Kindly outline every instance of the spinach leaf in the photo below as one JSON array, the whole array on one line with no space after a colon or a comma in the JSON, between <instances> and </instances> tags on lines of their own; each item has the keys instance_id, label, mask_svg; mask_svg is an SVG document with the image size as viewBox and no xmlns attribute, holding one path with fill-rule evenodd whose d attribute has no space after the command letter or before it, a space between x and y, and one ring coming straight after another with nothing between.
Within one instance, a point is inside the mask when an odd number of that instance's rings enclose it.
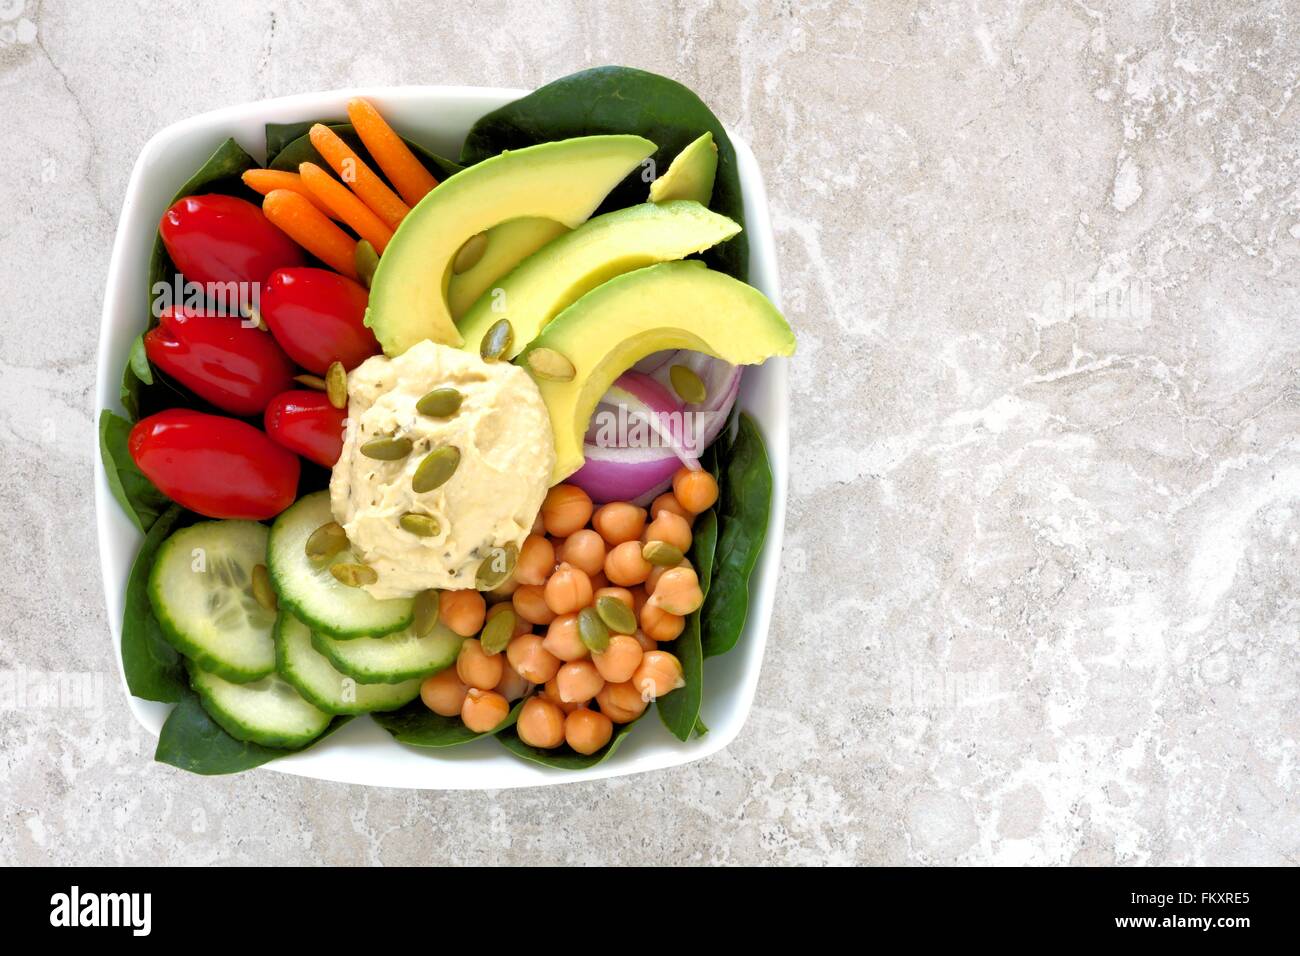
<instances>
[{"instance_id":1,"label":"spinach leaf","mask_svg":"<svg viewBox=\"0 0 1300 956\"><path fill-rule=\"evenodd\" d=\"M664 645L664 649L675 655L682 664L685 684L657 701L656 709L662 722L679 740L687 741L693 730L701 735L707 731L699 721L699 714L703 693L703 654L701 632L701 610L688 615L684 631L674 642ZM712 509L697 518L689 557L697 573L702 591L707 595L710 584L717 533L717 515Z\"/></svg>"},{"instance_id":2,"label":"spinach leaf","mask_svg":"<svg viewBox=\"0 0 1300 956\"><path fill-rule=\"evenodd\" d=\"M718 168L710 208L744 225L744 209L735 150L720 121L698 97L686 87L666 77L627 67L610 66L590 69L561 78L480 118L469 132L460 157L462 165L471 165L506 150L587 135L629 133L643 136L658 145L653 157L655 171L662 174L681 150L708 130L718 147ZM703 253L703 259L710 267L748 281L748 242L744 231L734 238ZM647 202L648 186L639 167L609 195L598 213Z\"/></svg>"},{"instance_id":3,"label":"spinach leaf","mask_svg":"<svg viewBox=\"0 0 1300 956\"><path fill-rule=\"evenodd\" d=\"M181 656L164 636L154 614L148 594L148 580L158 549L186 513L177 505L171 505L150 527L133 564L127 583L121 635L121 649L124 672L132 695L143 699L164 702L179 702L188 692L188 683Z\"/></svg>"},{"instance_id":4,"label":"spinach leaf","mask_svg":"<svg viewBox=\"0 0 1300 956\"><path fill-rule=\"evenodd\" d=\"M587 769L603 762L614 754L637 721L616 726L610 741L606 746L590 755L579 754L566 746L552 750L547 750L531 747L519 739L517 732L512 725L495 737L509 750L523 759L545 766L557 769L578 770Z\"/></svg>"},{"instance_id":5,"label":"spinach leaf","mask_svg":"<svg viewBox=\"0 0 1300 956\"><path fill-rule=\"evenodd\" d=\"M296 172L302 162L310 162L329 170L330 166L310 142L308 132L315 123L309 122L298 124L268 124L267 129L268 168ZM425 167L441 181L447 179L462 168L458 165L403 137L403 140ZM345 141L372 170L382 176L378 166L365 148L352 124L325 124ZM291 133L296 133L295 137L281 141ZM272 150L273 143L280 148Z\"/></svg>"},{"instance_id":6,"label":"spinach leaf","mask_svg":"<svg viewBox=\"0 0 1300 956\"><path fill-rule=\"evenodd\" d=\"M494 734L514 725L525 699L518 700L500 726L485 733L476 733L468 729L458 717L442 717L432 712L418 698L404 707L392 712L371 714L372 719L393 736L398 742L420 747L441 748L461 745Z\"/></svg>"},{"instance_id":7,"label":"spinach leaf","mask_svg":"<svg viewBox=\"0 0 1300 956\"><path fill-rule=\"evenodd\" d=\"M187 690L162 727L154 759L196 774L213 775L235 773L254 768L282 756L312 747L339 729L350 720L350 716L335 717L322 734L303 747L293 750L273 748L237 740L220 727L204 710L197 696Z\"/></svg>"},{"instance_id":8,"label":"spinach leaf","mask_svg":"<svg viewBox=\"0 0 1300 956\"><path fill-rule=\"evenodd\" d=\"M755 423L748 414L740 413L735 437L726 452L722 468L722 494L716 555L711 585L702 610L701 623L703 654L707 657L724 653L735 646L744 627L749 599L748 581L763 546L769 519L773 479L764 443Z\"/></svg>"},{"instance_id":9,"label":"spinach leaf","mask_svg":"<svg viewBox=\"0 0 1300 956\"><path fill-rule=\"evenodd\" d=\"M128 438L132 424L109 410L102 410L99 423L99 439L101 456L109 484L114 497L141 532L148 532L171 503L136 466L128 451Z\"/></svg>"},{"instance_id":10,"label":"spinach leaf","mask_svg":"<svg viewBox=\"0 0 1300 956\"><path fill-rule=\"evenodd\" d=\"M693 537L689 558L696 571L702 592L707 596L711 585L713 568L716 554L716 546L718 531L718 519L716 510L711 509L697 518L693 531Z\"/></svg>"}]
</instances>

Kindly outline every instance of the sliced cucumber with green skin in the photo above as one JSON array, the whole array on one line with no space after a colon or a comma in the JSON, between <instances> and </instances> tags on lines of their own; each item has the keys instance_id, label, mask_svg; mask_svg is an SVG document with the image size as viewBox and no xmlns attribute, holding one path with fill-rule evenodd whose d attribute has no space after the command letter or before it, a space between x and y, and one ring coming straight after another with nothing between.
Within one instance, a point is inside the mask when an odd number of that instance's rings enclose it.
<instances>
[{"instance_id":1,"label":"sliced cucumber with green skin","mask_svg":"<svg viewBox=\"0 0 1300 956\"><path fill-rule=\"evenodd\" d=\"M410 628L383 637L349 640L338 640L320 633L313 633L311 639L313 647L328 659L336 669L362 683L393 683L413 678L422 678L439 672L454 664L464 639L439 622L426 637L417 637Z\"/></svg>"},{"instance_id":2,"label":"sliced cucumber with green skin","mask_svg":"<svg viewBox=\"0 0 1300 956\"><path fill-rule=\"evenodd\" d=\"M235 738L269 747L294 748L303 746L325 731L333 716L310 704L288 683L274 673L255 682L240 684L230 682L191 663L188 666L192 685L205 709L215 722Z\"/></svg>"},{"instance_id":3,"label":"sliced cucumber with green skin","mask_svg":"<svg viewBox=\"0 0 1300 956\"><path fill-rule=\"evenodd\" d=\"M175 533L160 546L148 582L149 599L165 636L181 653L207 671L235 683L253 682L275 671L275 654L272 633L276 613L263 607L254 596L251 585L253 568L266 562L268 528L250 520L203 521Z\"/></svg>"},{"instance_id":4,"label":"sliced cucumber with green skin","mask_svg":"<svg viewBox=\"0 0 1300 956\"><path fill-rule=\"evenodd\" d=\"M363 684L335 669L326 658L312 646L311 633L307 626L290 613L282 612L277 620L275 634L278 673L287 681L310 703L331 714L357 714L398 709L419 695L420 679L413 679L398 683Z\"/></svg>"},{"instance_id":5,"label":"sliced cucumber with green skin","mask_svg":"<svg viewBox=\"0 0 1300 956\"><path fill-rule=\"evenodd\" d=\"M313 560L304 552L307 539L321 526L333 521L328 492L320 491L304 497L277 517L271 529L267 553L267 564L281 607L289 610L314 630L341 639L380 636L401 630L412 622L413 602L409 599L376 600L361 588L344 585L328 570L336 563L358 563L358 559L348 547L326 560Z\"/></svg>"}]
</instances>

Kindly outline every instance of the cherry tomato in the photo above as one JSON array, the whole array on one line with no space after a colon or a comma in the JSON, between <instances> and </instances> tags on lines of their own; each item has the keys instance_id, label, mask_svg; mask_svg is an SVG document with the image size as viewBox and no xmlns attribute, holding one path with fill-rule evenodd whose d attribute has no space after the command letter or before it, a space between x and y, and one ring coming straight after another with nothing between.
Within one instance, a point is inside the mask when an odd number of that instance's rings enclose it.
<instances>
[{"instance_id":1,"label":"cherry tomato","mask_svg":"<svg viewBox=\"0 0 1300 956\"><path fill-rule=\"evenodd\" d=\"M271 518L294 502L300 471L299 459L254 427L237 419L182 409L170 409L143 419L132 428L127 447L137 466L164 495L188 509L209 517L258 520Z\"/></svg>"},{"instance_id":2,"label":"cherry tomato","mask_svg":"<svg viewBox=\"0 0 1300 956\"><path fill-rule=\"evenodd\" d=\"M309 371L321 375L336 359L349 371L380 349L372 332L363 324L369 294L360 284L334 272L316 268L287 268L274 271L263 286L260 297L260 314L281 346L294 361Z\"/></svg>"},{"instance_id":3,"label":"cherry tomato","mask_svg":"<svg viewBox=\"0 0 1300 956\"><path fill-rule=\"evenodd\" d=\"M260 283L276 268L302 265L305 259L301 249L267 219L258 206L244 200L220 194L206 194L186 197L176 201L163 215L159 228L162 241L176 269L189 281L201 283L230 282Z\"/></svg>"},{"instance_id":4,"label":"cherry tomato","mask_svg":"<svg viewBox=\"0 0 1300 956\"><path fill-rule=\"evenodd\" d=\"M285 392L275 397L266 407L264 421L266 433L279 444L329 469L337 462L342 450L344 425L347 413L346 409L335 409L324 392L310 390L296 390Z\"/></svg>"},{"instance_id":5,"label":"cherry tomato","mask_svg":"<svg viewBox=\"0 0 1300 956\"><path fill-rule=\"evenodd\" d=\"M212 315L197 309L168 307L161 313L159 325L144 334L145 351L150 362L217 407L242 417L260 413L274 396L292 387L293 365L271 335L255 327L247 326L239 317Z\"/></svg>"}]
</instances>

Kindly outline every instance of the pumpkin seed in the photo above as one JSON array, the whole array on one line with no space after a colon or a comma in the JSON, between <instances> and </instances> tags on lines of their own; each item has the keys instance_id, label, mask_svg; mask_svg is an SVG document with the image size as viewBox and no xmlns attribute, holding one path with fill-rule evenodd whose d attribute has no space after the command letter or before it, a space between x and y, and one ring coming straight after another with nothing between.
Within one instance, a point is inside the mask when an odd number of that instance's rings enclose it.
<instances>
[{"instance_id":1,"label":"pumpkin seed","mask_svg":"<svg viewBox=\"0 0 1300 956\"><path fill-rule=\"evenodd\" d=\"M684 557L683 552L675 546L663 541L649 541L642 547L642 557L652 565L664 567L674 567L680 564Z\"/></svg>"},{"instance_id":2,"label":"pumpkin seed","mask_svg":"<svg viewBox=\"0 0 1300 956\"><path fill-rule=\"evenodd\" d=\"M333 361L328 368L325 379L327 395L331 404L338 409L346 409L348 404L348 392L347 373L341 362Z\"/></svg>"},{"instance_id":3,"label":"pumpkin seed","mask_svg":"<svg viewBox=\"0 0 1300 956\"><path fill-rule=\"evenodd\" d=\"M513 343L513 329L508 319L503 318L494 323L485 334L480 345L480 354L484 361L496 361L502 359L510 349Z\"/></svg>"},{"instance_id":4,"label":"pumpkin seed","mask_svg":"<svg viewBox=\"0 0 1300 956\"><path fill-rule=\"evenodd\" d=\"M507 581L514 570L518 556L518 547L512 542L501 548L491 548L488 556L480 564L476 574L476 588L481 591L491 591Z\"/></svg>"},{"instance_id":5,"label":"pumpkin seed","mask_svg":"<svg viewBox=\"0 0 1300 956\"><path fill-rule=\"evenodd\" d=\"M596 613L609 630L621 634L633 634L637 628L637 622L634 612L621 600L608 594L597 599L595 606Z\"/></svg>"},{"instance_id":6,"label":"pumpkin seed","mask_svg":"<svg viewBox=\"0 0 1300 956\"><path fill-rule=\"evenodd\" d=\"M487 243L487 236L484 231L469 238L458 251L453 262L453 272L458 275L472 269L481 259L486 249Z\"/></svg>"},{"instance_id":7,"label":"pumpkin seed","mask_svg":"<svg viewBox=\"0 0 1300 956\"><path fill-rule=\"evenodd\" d=\"M363 239L356 244L354 256L354 267L363 285L369 288L379 264L379 255L371 243Z\"/></svg>"},{"instance_id":8,"label":"pumpkin seed","mask_svg":"<svg viewBox=\"0 0 1300 956\"><path fill-rule=\"evenodd\" d=\"M575 367L569 359L557 351L546 347L538 347L528 353L527 361L535 376L549 381L564 382L572 381L576 375Z\"/></svg>"},{"instance_id":9,"label":"pumpkin seed","mask_svg":"<svg viewBox=\"0 0 1300 956\"><path fill-rule=\"evenodd\" d=\"M436 519L430 516L414 513L408 513L401 516L399 523L403 530L420 537L435 537L440 531L440 524Z\"/></svg>"},{"instance_id":10,"label":"pumpkin seed","mask_svg":"<svg viewBox=\"0 0 1300 956\"><path fill-rule=\"evenodd\" d=\"M276 611L278 607L278 600L267 567L261 563L253 567L251 575L251 588L253 595L260 605L270 611Z\"/></svg>"},{"instance_id":11,"label":"pumpkin seed","mask_svg":"<svg viewBox=\"0 0 1300 956\"><path fill-rule=\"evenodd\" d=\"M378 573L366 564L342 562L329 567L330 572L336 580L348 587L359 587L378 582Z\"/></svg>"},{"instance_id":12,"label":"pumpkin seed","mask_svg":"<svg viewBox=\"0 0 1300 956\"><path fill-rule=\"evenodd\" d=\"M317 376L309 374L301 374L294 377L294 381L308 388L320 391L326 391L327 388L325 380Z\"/></svg>"},{"instance_id":13,"label":"pumpkin seed","mask_svg":"<svg viewBox=\"0 0 1300 956\"><path fill-rule=\"evenodd\" d=\"M443 387L431 391L424 395L416 404L417 411L424 415L437 418L449 418L459 410L463 400L463 396L457 389L449 387Z\"/></svg>"},{"instance_id":14,"label":"pumpkin seed","mask_svg":"<svg viewBox=\"0 0 1300 956\"><path fill-rule=\"evenodd\" d=\"M304 549L308 559L319 560L330 558L347 547L348 543L345 531L339 523L331 521L317 528L308 538L305 543Z\"/></svg>"},{"instance_id":15,"label":"pumpkin seed","mask_svg":"<svg viewBox=\"0 0 1300 956\"><path fill-rule=\"evenodd\" d=\"M424 637L431 633L438 622L440 605L440 592L430 589L418 593L413 600L413 621L411 627L414 634L418 637Z\"/></svg>"},{"instance_id":16,"label":"pumpkin seed","mask_svg":"<svg viewBox=\"0 0 1300 956\"><path fill-rule=\"evenodd\" d=\"M697 373L688 366L678 364L670 367L669 378L674 390L687 403L697 404L705 402L708 396L707 390L702 380Z\"/></svg>"},{"instance_id":17,"label":"pumpkin seed","mask_svg":"<svg viewBox=\"0 0 1300 956\"><path fill-rule=\"evenodd\" d=\"M366 457L377 460L386 461L395 461L408 457L413 447L413 442L410 438L389 436L370 440L361 445L359 449L360 453Z\"/></svg>"},{"instance_id":18,"label":"pumpkin seed","mask_svg":"<svg viewBox=\"0 0 1300 956\"><path fill-rule=\"evenodd\" d=\"M609 647L610 637L609 629L599 615L595 608L589 607L583 609L578 613L577 627L581 641L592 653L599 653L604 651Z\"/></svg>"},{"instance_id":19,"label":"pumpkin seed","mask_svg":"<svg viewBox=\"0 0 1300 956\"><path fill-rule=\"evenodd\" d=\"M491 617L486 623L480 635L480 642L484 653L490 656L497 654L504 650L509 643L513 636L516 623L516 615L512 608L508 608Z\"/></svg>"},{"instance_id":20,"label":"pumpkin seed","mask_svg":"<svg viewBox=\"0 0 1300 956\"><path fill-rule=\"evenodd\" d=\"M456 447L444 445L429 452L417 468L412 479L412 488L415 493L420 494L432 491L442 485L452 477L458 467L460 460L460 452Z\"/></svg>"}]
</instances>

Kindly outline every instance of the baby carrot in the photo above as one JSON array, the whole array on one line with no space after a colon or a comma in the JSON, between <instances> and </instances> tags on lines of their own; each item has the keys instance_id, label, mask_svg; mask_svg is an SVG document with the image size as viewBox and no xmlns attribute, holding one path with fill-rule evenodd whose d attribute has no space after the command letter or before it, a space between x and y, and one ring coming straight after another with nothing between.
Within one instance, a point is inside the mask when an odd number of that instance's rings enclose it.
<instances>
[{"instance_id":1,"label":"baby carrot","mask_svg":"<svg viewBox=\"0 0 1300 956\"><path fill-rule=\"evenodd\" d=\"M302 182L320 202L324 203L335 215L353 229L362 238L368 240L381 255L394 233L361 201L328 173L313 163L302 163L299 168Z\"/></svg>"},{"instance_id":2,"label":"baby carrot","mask_svg":"<svg viewBox=\"0 0 1300 956\"><path fill-rule=\"evenodd\" d=\"M377 176L337 134L322 124L315 124L309 133L311 143L350 189L391 229L396 229L409 210L408 206L391 190Z\"/></svg>"},{"instance_id":3,"label":"baby carrot","mask_svg":"<svg viewBox=\"0 0 1300 956\"><path fill-rule=\"evenodd\" d=\"M358 279L354 263L356 242L333 223L304 196L291 190L278 189L270 192L263 201L263 211L269 220L296 242L336 271L354 280Z\"/></svg>"},{"instance_id":4,"label":"baby carrot","mask_svg":"<svg viewBox=\"0 0 1300 956\"><path fill-rule=\"evenodd\" d=\"M338 218L325 204L315 197L302 181L298 174L288 171L258 168L248 170L242 174L242 180L248 187L265 196L275 189L285 189L302 194L307 198L322 212L334 218Z\"/></svg>"},{"instance_id":5,"label":"baby carrot","mask_svg":"<svg viewBox=\"0 0 1300 956\"><path fill-rule=\"evenodd\" d=\"M389 125L373 105L361 98L354 98L347 103L348 116L357 133L384 174L408 205L414 206L431 190L438 185L438 181L422 164L401 138Z\"/></svg>"}]
</instances>

